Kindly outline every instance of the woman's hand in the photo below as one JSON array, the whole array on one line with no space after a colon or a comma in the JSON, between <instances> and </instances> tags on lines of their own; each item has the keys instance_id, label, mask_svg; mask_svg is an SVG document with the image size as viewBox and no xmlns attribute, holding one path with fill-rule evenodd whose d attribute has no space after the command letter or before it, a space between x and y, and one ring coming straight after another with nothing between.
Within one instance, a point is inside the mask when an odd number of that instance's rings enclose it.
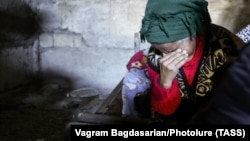
<instances>
[{"instance_id":1,"label":"woman's hand","mask_svg":"<svg viewBox=\"0 0 250 141\"><path fill-rule=\"evenodd\" d=\"M170 53L164 55L160 61L159 60L160 68L160 85L165 88L167 88L171 87L173 79L175 78L180 68L186 63L188 59L188 55L186 51L184 50L178 49Z\"/></svg>"}]
</instances>

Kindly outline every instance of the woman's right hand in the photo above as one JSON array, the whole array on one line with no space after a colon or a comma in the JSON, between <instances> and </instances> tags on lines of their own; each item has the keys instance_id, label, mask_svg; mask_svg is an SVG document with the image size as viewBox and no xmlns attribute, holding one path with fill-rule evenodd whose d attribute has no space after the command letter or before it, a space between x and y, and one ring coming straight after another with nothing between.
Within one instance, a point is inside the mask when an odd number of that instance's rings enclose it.
<instances>
[{"instance_id":1,"label":"woman's right hand","mask_svg":"<svg viewBox=\"0 0 250 141\"><path fill-rule=\"evenodd\" d=\"M180 68L186 63L188 59L188 55L186 51L184 50L178 49L174 51L164 55L159 62L160 68L160 85L164 88L170 88L172 86L172 82L173 80L176 76Z\"/></svg>"}]
</instances>

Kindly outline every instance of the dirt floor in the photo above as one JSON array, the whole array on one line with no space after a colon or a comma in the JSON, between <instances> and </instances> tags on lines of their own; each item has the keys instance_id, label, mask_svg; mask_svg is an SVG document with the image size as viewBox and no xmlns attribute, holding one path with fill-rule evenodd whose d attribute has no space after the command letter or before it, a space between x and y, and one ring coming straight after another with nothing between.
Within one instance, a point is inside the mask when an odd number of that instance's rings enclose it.
<instances>
[{"instance_id":1,"label":"dirt floor","mask_svg":"<svg viewBox=\"0 0 250 141\"><path fill-rule=\"evenodd\" d=\"M80 110L90 110L91 106L85 106L93 99L97 96L92 96L81 98L69 97L69 92L66 90L61 88L56 85L49 85L43 88L31 87L27 87L19 89L6 93L0 95L0 141L64 141L66 136L66 125L72 121L72 115L76 112Z\"/></svg>"}]
</instances>

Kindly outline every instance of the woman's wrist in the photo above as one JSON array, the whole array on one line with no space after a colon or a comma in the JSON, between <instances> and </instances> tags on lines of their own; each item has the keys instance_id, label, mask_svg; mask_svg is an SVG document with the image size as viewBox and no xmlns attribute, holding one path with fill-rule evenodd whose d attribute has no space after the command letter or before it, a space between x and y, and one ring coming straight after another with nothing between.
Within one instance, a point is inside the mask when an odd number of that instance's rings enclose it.
<instances>
[{"instance_id":1,"label":"woman's wrist","mask_svg":"<svg viewBox=\"0 0 250 141\"><path fill-rule=\"evenodd\" d=\"M164 88L170 88L172 85L172 81L162 81L160 78L159 80L159 85Z\"/></svg>"}]
</instances>

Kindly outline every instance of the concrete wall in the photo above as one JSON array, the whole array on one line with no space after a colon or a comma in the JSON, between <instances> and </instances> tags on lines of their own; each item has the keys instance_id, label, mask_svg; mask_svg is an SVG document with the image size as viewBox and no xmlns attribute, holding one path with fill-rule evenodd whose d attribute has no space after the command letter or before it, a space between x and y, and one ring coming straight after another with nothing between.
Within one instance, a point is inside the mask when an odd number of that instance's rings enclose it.
<instances>
[{"instance_id":1,"label":"concrete wall","mask_svg":"<svg viewBox=\"0 0 250 141\"><path fill-rule=\"evenodd\" d=\"M32 46L25 47L21 46L20 46L16 48L12 48L1 50L0 51L0 77L1 75L0 84L0 92L6 90L12 89L17 87L21 85L28 84L32 82L32 80L36 79L37 72L38 70L37 65L36 67L37 61L36 56L32 56L34 51Z\"/></svg>"},{"instance_id":2,"label":"concrete wall","mask_svg":"<svg viewBox=\"0 0 250 141\"><path fill-rule=\"evenodd\" d=\"M85 87L92 87L97 88L105 93L109 93L121 79L126 72L126 63L134 52L134 33L139 31L144 12L146 0L26 0L34 12L38 15L41 20L41 31L38 37L34 39L32 47L28 47L33 51L34 60L30 60L29 64L39 69L39 74L43 79L45 83L58 83L64 86L74 89ZM209 9L213 22L224 26L234 32L238 31L250 22L248 17L250 13L246 10L250 2L243 0L208 0L209 4ZM148 48L149 44L140 44L141 49ZM3 75L7 72L1 72L0 74ZM30 70L33 73L38 71ZM6 55L1 57L6 59ZM7 49L2 52L8 52ZM19 51L17 48L15 51Z\"/></svg>"}]
</instances>

